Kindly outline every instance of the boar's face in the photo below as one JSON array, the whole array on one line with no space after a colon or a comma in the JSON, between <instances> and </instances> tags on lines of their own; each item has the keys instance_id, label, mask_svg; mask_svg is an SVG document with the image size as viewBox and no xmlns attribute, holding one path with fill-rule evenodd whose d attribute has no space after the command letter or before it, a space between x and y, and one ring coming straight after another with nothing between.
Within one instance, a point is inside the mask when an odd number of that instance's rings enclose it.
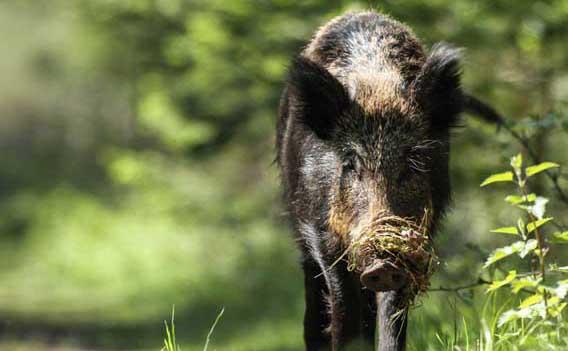
<instances>
[{"instance_id":1,"label":"boar's face","mask_svg":"<svg viewBox=\"0 0 568 351\"><path fill-rule=\"evenodd\" d=\"M358 81L355 89L345 89L350 83L341 82L325 68L304 58L298 59L292 68L290 82L295 105L307 129L322 146L326 156L311 161L311 168L317 168L317 184L326 188L326 228L347 247L370 236L385 235L405 235L407 229L413 228L427 235L431 235L449 200L448 158L449 148L449 129L455 122L461 108L461 93L459 85L459 70L456 50L437 47L411 78L393 87L385 87L385 82L372 82ZM360 246L355 269L362 273L377 263L377 258L368 247Z\"/></svg>"},{"instance_id":2,"label":"boar's face","mask_svg":"<svg viewBox=\"0 0 568 351\"><path fill-rule=\"evenodd\" d=\"M407 120L402 116L391 116L373 117L365 116L358 121L364 121L363 125L354 126L357 130L347 130L347 126L343 128L345 135L341 136L337 147L338 161L333 170L333 180L330 191L328 220L329 226L332 231L349 240L370 231L376 231L378 225L389 218L405 218L417 223L432 224L433 206L432 195L435 191L431 171L434 166L444 161L443 141L432 138L427 127L418 121ZM359 111L352 111L351 114L359 114Z\"/></svg>"}]
</instances>

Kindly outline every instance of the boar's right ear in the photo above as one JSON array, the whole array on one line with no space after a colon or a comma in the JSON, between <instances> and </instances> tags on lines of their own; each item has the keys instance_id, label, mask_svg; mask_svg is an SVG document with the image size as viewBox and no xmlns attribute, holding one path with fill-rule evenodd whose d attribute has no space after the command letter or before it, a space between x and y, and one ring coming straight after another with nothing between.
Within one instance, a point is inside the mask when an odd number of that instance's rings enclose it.
<instances>
[{"instance_id":1,"label":"boar's right ear","mask_svg":"<svg viewBox=\"0 0 568 351\"><path fill-rule=\"evenodd\" d=\"M349 98L344 88L340 82L323 67L312 61L302 56L298 56L294 61L290 69L288 83L293 102L300 112L300 120L321 139L326 140L332 137L335 128L342 113L347 107L349 103Z\"/></svg>"},{"instance_id":2,"label":"boar's right ear","mask_svg":"<svg viewBox=\"0 0 568 351\"><path fill-rule=\"evenodd\" d=\"M461 70L460 66L461 50L442 43L438 43L433 46L430 54L427 58L420 72L413 83L412 88L415 96L430 112L433 126L445 128L456 124L460 113L463 107L463 95L461 89Z\"/></svg>"}]
</instances>

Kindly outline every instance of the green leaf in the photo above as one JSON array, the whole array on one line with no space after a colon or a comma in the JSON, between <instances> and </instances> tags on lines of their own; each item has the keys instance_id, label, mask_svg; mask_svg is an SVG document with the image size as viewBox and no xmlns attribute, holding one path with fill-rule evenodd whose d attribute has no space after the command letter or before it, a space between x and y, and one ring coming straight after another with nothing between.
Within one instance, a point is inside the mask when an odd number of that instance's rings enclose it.
<instances>
[{"instance_id":1,"label":"green leaf","mask_svg":"<svg viewBox=\"0 0 568 351\"><path fill-rule=\"evenodd\" d=\"M556 305L560 302L560 298L557 296L553 296L549 298L548 297L547 304L550 306Z\"/></svg>"},{"instance_id":2,"label":"green leaf","mask_svg":"<svg viewBox=\"0 0 568 351\"><path fill-rule=\"evenodd\" d=\"M563 299L568 295L568 280L564 280L559 282L558 283L558 287L554 289L554 293L558 298Z\"/></svg>"},{"instance_id":3,"label":"green leaf","mask_svg":"<svg viewBox=\"0 0 568 351\"><path fill-rule=\"evenodd\" d=\"M526 196L522 196L510 195L505 198L505 201L513 205L516 205L522 203L535 201L537 197L536 194L532 193Z\"/></svg>"},{"instance_id":4,"label":"green leaf","mask_svg":"<svg viewBox=\"0 0 568 351\"><path fill-rule=\"evenodd\" d=\"M553 243L562 244L568 244L568 231L563 231L565 232L557 232L553 233L553 239L551 240Z\"/></svg>"},{"instance_id":5,"label":"green leaf","mask_svg":"<svg viewBox=\"0 0 568 351\"><path fill-rule=\"evenodd\" d=\"M517 271L513 270L508 272L508 274L505 279L498 281L493 281L489 287L486 291L487 292L491 292L496 290L512 282L516 277L516 272Z\"/></svg>"},{"instance_id":6,"label":"green leaf","mask_svg":"<svg viewBox=\"0 0 568 351\"><path fill-rule=\"evenodd\" d=\"M521 169L523 160L522 158L522 154L520 153L515 156L512 157L511 160L510 164L515 171L517 171Z\"/></svg>"},{"instance_id":7,"label":"green leaf","mask_svg":"<svg viewBox=\"0 0 568 351\"><path fill-rule=\"evenodd\" d=\"M535 294L523 300L519 306L521 309L524 308L531 306L542 301L543 301L543 296L540 294Z\"/></svg>"},{"instance_id":8,"label":"green leaf","mask_svg":"<svg viewBox=\"0 0 568 351\"><path fill-rule=\"evenodd\" d=\"M496 249L488 258L484 264L484 268L486 268L498 261L513 254L521 251L525 247L525 243L522 241L517 241L511 245Z\"/></svg>"},{"instance_id":9,"label":"green leaf","mask_svg":"<svg viewBox=\"0 0 568 351\"><path fill-rule=\"evenodd\" d=\"M503 227L491 230L490 232L494 233L498 233L515 235L519 235L518 231L516 227L510 226L512 227Z\"/></svg>"},{"instance_id":10,"label":"green leaf","mask_svg":"<svg viewBox=\"0 0 568 351\"><path fill-rule=\"evenodd\" d=\"M480 186L482 187L493 183L500 182L512 182L513 180L513 173L509 171L508 172L498 173L499 174L494 174L490 176L482 182Z\"/></svg>"},{"instance_id":11,"label":"green leaf","mask_svg":"<svg viewBox=\"0 0 568 351\"><path fill-rule=\"evenodd\" d=\"M509 203L514 205L519 203L523 202L523 198L520 196L513 195L509 195L505 197L505 201Z\"/></svg>"},{"instance_id":12,"label":"green leaf","mask_svg":"<svg viewBox=\"0 0 568 351\"><path fill-rule=\"evenodd\" d=\"M560 272L564 273L568 273L568 266L563 266L561 267L557 267L556 269Z\"/></svg>"},{"instance_id":13,"label":"green leaf","mask_svg":"<svg viewBox=\"0 0 568 351\"><path fill-rule=\"evenodd\" d=\"M531 316L531 312L533 312L529 309L525 309L517 310L513 309L503 313L499 319L498 324L499 326L503 326L505 324L519 319L532 317Z\"/></svg>"},{"instance_id":14,"label":"green leaf","mask_svg":"<svg viewBox=\"0 0 568 351\"><path fill-rule=\"evenodd\" d=\"M498 325L501 326L505 324L516 320L520 318L518 315L517 311L513 309L505 312L500 316L499 320Z\"/></svg>"},{"instance_id":15,"label":"green leaf","mask_svg":"<svg viewBox=\"0 0 568 351\"><path fill-rule=\"evenodd\" d=\"M516 294L520 291L525 288L532 288L538 286L538 285L542 279L540 278L535 279L531 277L526 277L528 278L518 279L516 280L511 283L512 288L512 292Z\"/></svg>"},{"instance_id":16,"label":"green leaf","mask_svg":"<svg viewBox=\"0 0 568 351\"><path fill-rule=\"evenodd\" d=\"M549 308L549 312L550 316L554 318L561 314L564 309L568 304L568 303L562 303L560 304Z\"/></svg>"},{"instance_id":17,"label":"green leaf","mask_svg":"<svg viewBox=\"0 0 568 351\"><path fill-rule=\"evenodd\" d=\"M527 177L529 177L552 168L556 168L559 167L559 164L551 162L544 162L539 164L531 166L526 168L526 173Z\"/></svg>"},{"instance_id":18,"label":"green leaf","mask_svg":"<svg viewBox=\"0 0 568 351\"><path fill-rule=\"evenodd\" d=\"M532 232L543 225L547 223L553 219L552 217L548 217L546 218L540 219L536 221L531 222L527 224L527 232L530 233Z\"/></svg>"}]
</instances>

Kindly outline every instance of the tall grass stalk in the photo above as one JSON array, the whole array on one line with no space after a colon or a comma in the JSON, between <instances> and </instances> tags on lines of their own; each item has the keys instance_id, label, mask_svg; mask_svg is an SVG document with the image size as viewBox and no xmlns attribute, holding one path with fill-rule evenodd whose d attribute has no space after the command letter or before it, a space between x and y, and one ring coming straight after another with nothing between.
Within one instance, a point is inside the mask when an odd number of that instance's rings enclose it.
<instances>
[{"instance_id":1,"label":"tall grass stalk","mask_svg":"<svg viewBox=\"0 0 568 351\"><path fill-rule=\"evenodd\" d=\"M172 314L171 321L169 327L167 321L164 320L166 335L164 342L164 347L160 351L181 351L181 347L176 343L175 324L175 304L172 308Z\"/></svg>"},{"instance_id":2,"label":"tall grass stalk","mask_svg":"<svg viewBox=\"0 0 568 351\"><path fill-rule=\"evenodd\" d=\"M222 316L224 312L224 307L223 307L217 316L207 335L205 344L203 350L203 351L207 351L210 341L210 339L212 335L217 324Z\"/></svg>"},{"instance_id":3,"label":"tall grass stalk","mask_svg":"<svg viewBox=\"0 0 568 351\"><path fill-rule=\"evenodd\" d=\"M164 347L162 347L161 351L182 351L181 347L177 344L176 340L175 321L175 305L172 308L172 315L171 320L169 326L167 321L164 321L165 327L166 336L164 339ZM202 351L207 351L210 343L211 337L220 319L224 313L224 306L216 317L207 335L205 343Z\"/></svg>"}]
</instances>

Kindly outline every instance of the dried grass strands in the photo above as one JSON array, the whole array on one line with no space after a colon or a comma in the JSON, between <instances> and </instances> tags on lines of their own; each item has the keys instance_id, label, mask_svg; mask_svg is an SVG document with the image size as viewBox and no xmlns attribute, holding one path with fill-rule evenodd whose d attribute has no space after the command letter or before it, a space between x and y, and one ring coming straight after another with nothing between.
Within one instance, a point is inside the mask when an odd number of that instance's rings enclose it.
<instances>
[{"instance_id":1,"label":"dried grass strands","mask_svg":"<svg viewBox=\"0 0 568 351\"><path fill-rule=\"evenodd\" d=\"M377 219L357 229L352 241L342 257L346 256L349 263L349 269L357 271L363 269L376 259L388 259L394 265L406 273L410 279L409 289L409 304L415 296L426 291L429 285L429 280L438 261L427 232L431 217L426 209L419 224L410 219L396 216L381 216Z\"/></svg>"}]
</instances>

